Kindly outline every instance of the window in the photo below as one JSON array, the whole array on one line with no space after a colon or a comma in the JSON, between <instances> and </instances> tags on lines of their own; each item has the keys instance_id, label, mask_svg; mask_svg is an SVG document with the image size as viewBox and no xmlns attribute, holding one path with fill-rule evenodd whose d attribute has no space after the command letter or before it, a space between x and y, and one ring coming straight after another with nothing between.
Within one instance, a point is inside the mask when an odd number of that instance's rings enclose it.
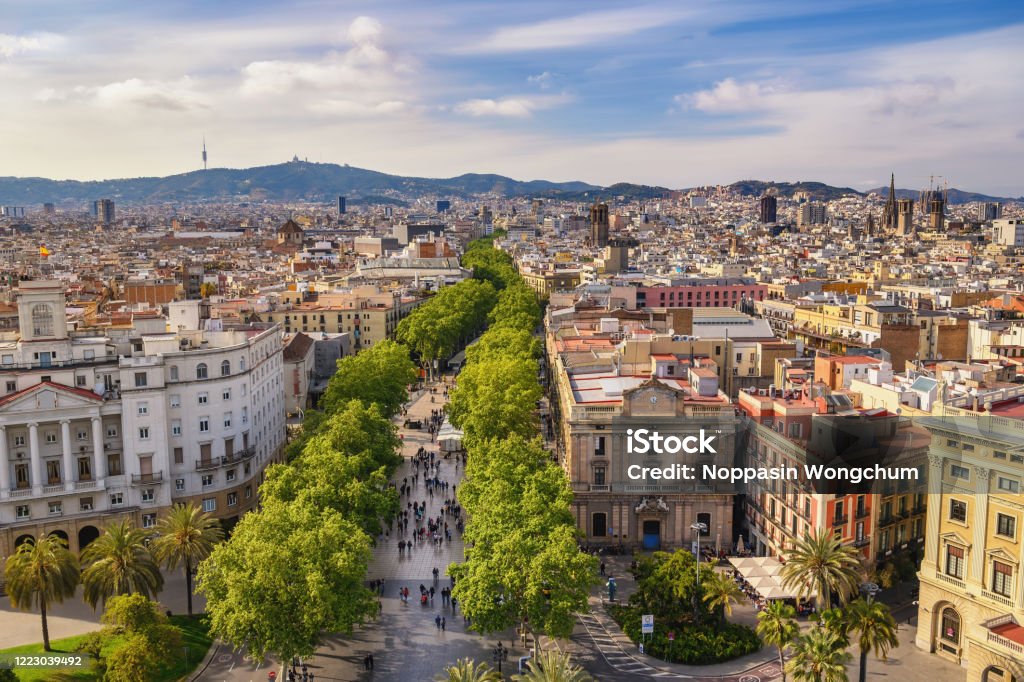
<instances>
[{"instance_id":1,"label":"window","mask_svg":"<svg viewBox=\"0 0 1024 682\"><path fill-rule=\"evenodd\" d=\"M182 436L182 426L180 420L173 420L171 428L172 436Z\"/></svg>"},{"instance_id":2,"label":"window","mask_svg":"<svg viewBox=\"0 0 1024 682\"><path fill-rule=\"evenodd\" d=\"M26 519L30 518L30 513L28 505L18 505L16 508L16 519Z\"/></svg>"},{"instance_id":3,"label":"window","mask_svg":"<svg viewBox=\"0 0 1024 682\"><path fill-rule=\"evenodd\" d=\"M594 513L592 516L592 537L605 537L607 534L607 517L605 513Z\"/></svg>"},{"instance_id":4,"label":"window","mask_svg":"<svg viewBox=\"0 0 1024 682\"><path fill-rule=\"evenodd\" d=\"M955 521L966 522L967 510L967 503L959 500L950 500L950 519Z\"/></svg>"},{"instance_id":5,"label":"window","mask_svg":"<svg viewBox=\"0 0 1024 682\"><path fill-rule=\"evenodd\" d=\"M231 370L230 361L224 360L221 364L221 376L226 376L230 375Z\"/></svg>"},{"instance_id":6,"label":"window","mask_svg":"<svg viewBox=\"0 0 1024 682\"><path fill-rule=\"evenodd\" d=\"M145 529L152 528L156 526L157 516L155 513L142 514L142 527Z\"/></svg>"},{"instance_id":7,"label":"window","mask_svg":"<svg viewBox=\"0 0 1024 682\"><path fill-rule=\"evenodd\" d=\"M594 467L594 481L595 485L605 485L606 477L606 467Z\"/></svg>"},{"instance_id":8,"label":"window","mask_svg":"<svg viewBox=\"0 0 1024 682\"><path fill-rule=\"evenodd\" d=\"M181 492L185 490L185 481L183 478L175 479L175 488L177 492Z\"/></svg>"},{"instance_id":9,"label":"window","mask_svg":"<svg viewBox=\"0 0 1024 682\"><path fill-rule=\"evenodd\" d=\"M118 431L116 426L108 426L106 430L106 436L109 438L116 438L118 435Z\"/></svg>"},{"instance_id":10,"label":"window","mask_svg":"<svg viewBox=\"0 0 1024 682\"><path fill-rule=\"evenodd\" d=\"M46 304L38 304L33 306L31 316L34 336L48 337L53 336L54 322L54 317L50 306Z\"/></svg>"},{"instance_id":11,"label":"window","mask_svg":"<svg viewBox=\"0 0 1024 682\"><path fill-rule=\"evenodd\" d=\"M142 491L141 498L143 502L152 502L154 499L154 491L153 487L148 489L143 489Z\"/></svg>"},{"instance_id":12,"label":"window","mask_svg":"<svg viewBox=\"0 0 1024 682\"><path fill-rule=\"evenodd\" d=\"M950 473L951 477L963 480L969 480L969 471L967 467L960 466L953 463L950 467Z\"/></svg>"},{"instance_id":13,"label":"window","mask_svg":"<svg viewBox=\"0 0 1024 682\"><path fill-rule=\"evenodd\" d=\"M91 511L93 508L93 497L84 497L80 499L80 511Z\"/></svg>"},{"instance_id":14,"label":"window","mask_svg":"<svg viewBox=\"0 0 1024 682\"><path fill-rule=\"evenodd\" d=\"M595 439L595 446L594 455L602 456L606 454L605 447L605 436L597 436Z\"/></svg>"},{"instance_id":15,"label":"window","mask_svg":"<svg viewBox=\"0 0 1024 682\"><path fill-rule=\"evenodd\" d=\"M173 365L169 367L170 379L172 381L179 381L179 371L177 365Z\"/></svg>"},{"instance_id":16,"label":"window","mask_svg":"<svg viewBox=\"0 0 1024 682\"><path fill-rule=\"evenodd\" d=\"M793 438L800 438L802 434L802 425L799 423L789 423L789 436Z\"/></svg>"},{"instance_id":17,"label":"window","mask_svg":"<svg viewBox=\"0 0 1024 682\"><path fill-rule=\"evenodd\" d=\"M992 454L993 458L998 459L1004 459L1004 461L1007 457L1007 453L1003 451L993 451Z\"/></svg>"},{"instance_id":18,"label":"window","mask_svg":"<svg viewBox=\"0 0 1024 682\"><path fill-rule=\"evenodd\" d=\"M946 570L947 575L955 577L959 579L963 579L964 559L964 549L950 545L947 545Z\"/></svg>"},{"instance_id":19,"label":"window","mask_svg":"<svg viewBox=\"0 0 1024 682\"><path fill-rule=\"evenodd\" d=\"M60 462L57 460L46 461L46 468L48 483L50 486L61 482Z\"/></svg>"},{"instance_id":20,"label":"window","mask_svg":"<svg viewBox=\"0 0 1024 682\"><path fill-rule=\"evenodd\" d=\"M960 639L960 616L952 607L948 607L942 611L941 628L941 638L958 646Z\"/></svg>"},{"instance_id":21,"label":"window","mask_svg":"<svg viewBox=\"0 0 1024 682\"><path fill-rule=\"evenodd\" d=\"M213 474L204 474L202 477L202 487L209 487L213 485Z\"/></svg>"},{"instance_id":22,"label":"window","mask_svg":"<svg viewBox=\"0 0 1024 682\"><path fill-rule=\"evenodd\" d=\"M955 449L959 447L959 441L951 439L947 439L947 447Z\"/></svg>"},{"instance_id":23,"label":"window","mask_svg":"<svg viewBox=\"0 0 1024 682\"><path fill-rule=\"evenodd\" d=\"M138 429L139 439L142 440L148 440L150 437L150 431L149 427L141 427Z\"/></svg>"},{"instance_id":24,"label":"window","mask_svg":"<svg viewBox=\"0 0 1024 682\"><path fill-rule=\"evenodd\" d=\"M993 561L992 584L992 592L1007 597L1012 597L1012 567L1008 564L997 561Z\"/></svg>"},{"instance_id":25,"label":"window","mask_svg":"<svg viewBox=\"0 0 1024 682\"><path fill-rule=\"evenodd\" d=\"M204 392L197 394L197 401L200 405L208 403L208 394Z\"/></svg>"},{"instance_id":26,"label":"window","mask_svg":"<svg viewBox=\"0 0 1024 682\"><path fill-rule=\"evenodd\" d=\"M110 454L107 459L108 463L108 475L113 476L121 475L121 460L119 454Z\"/></svg>"},{"instance_id":27,"label":"window","mask_svg":"<svg viewBox=\"0 0 1024 682\"><path fill-rule=\"evenodd\" d=\"M51 501L48 505L48 511L49 515L62 515L62 502L58 501Z\"/></svg>"},{"instance_id":28,"label":"window","mask_svg":"<svg viewBox=\"0 0 1024 682\"><path fill-rule=\"evenodd\" d=\"M112 506L123 506L123 493L118 492L116 493L111 493L109 497L111 507Z\"/></svg>"},{"instance_id":29,"label":"window","mask_svg":"<svg viewBox=\"0 0 1024 682\"><path fill-rule=\"evenodd\" d=\"M224 414L224 427L229 429L232 425L232 412L228 412Z\"/></svg>"},{"instance_id":30,"label":"window","mask_svg":"<svg viewBox=\"0 0 1024 682\"><path fill-rule=\"evenodd\" d=\"M997 534L1006 537L1011 538L1015 538L1015 529L1016 517L1000 513L997 513Z\"/></svg>"},{"instance_id":31,"label":"window","mask_svg":"<svg viewBox=\"0 0 1024 682\"><path fill-rule=\"evenodd\" d=\"M208 369L206 363L199 363L196 368L196 379L204 379L208 378Z\"/></svg>"},{"instance_id":32,"label":"window","mask_svg":"<svg viewBox=\"0 0 1024 682\"><path fill-rule=\"evenodd\" d=\"M1013 493L1019 493L1020 485L1018 481L999 476L997 480L997 488L1001 491Z\"/></svg>"},{"instance_id":33,"label":"window","mask_svg":"<svg viewBox=\"0 0 1024 682\"><path fill-rule=\"evenodd\" d=\"M25 446L25 435L16 435L14 438L14 442L15 446Z\"/></svg>"},{"instance_id":34,"label":"window","mask_svg":"<svg viewBox=\"0 0 1024 682\"><path fill-rule=\"evenodd\" d=\"M80 430L76 432L76 437L78 441L86 441L88 438L88 434L85 430Z\"/></svg>"},{"instance_id":35,"label":"window","mask_svg":"<svg viewBox=\"0 0 1024 682\"><path fill-rule=\"evenodd\" d=\"M148 403L144 402L140 402L137 406L137 414L141 416L148 415Z\"/></svg>"},{"instance_id":36,"label":"window","mask_svg":"<svg viewBox=\"0 0 1024 682\"><path fill-rule=\"evenodd\" d=\"M179 408L181 404L180 395L171 395L169 401L171 408Z\"/></svg>"},{"instance_id":37,"label":"window","mask_svg":"<svg viewBox=\"0 0 1024 682\"><path fill-rule=\"evenodd\" d=\"M16 391L17 387L16 381L6 381L6 393L12 393Z\"/></svg>"},{"instance_id":38,"label":"window","mask_svg":"<svg viewBox=\"0 0 1024 682\"><path fill-rule=\"evenodd\" d=\"M223 390L222 395L222 400L226 401L230 401L231 399L231 392L230 388L228 388Z\"/></svg>"},{"instance_id":39,"label":"window","mask_svg":"<svg viewBox=\"0 0 1024 682\"><path fill-rule=\"evenodd\" d=\"M252 496L252 489L251 485L247 485L245 488L245 498L249 500Z\"/></svg>"},{"instance_id":40,"label":"window","mask_svg":"<svg viewBox=\"0 0 1024 682\"><path fill-rule=\"evenodd\" d=\"M231 469L226 471L226 482L233 482L236 478L236 473L237 473L235 469Z\"/></svg>"},{"instance_id":41,"label":"window","mask_svg":"<svg viewBox=\"0 0 1024 682\"><path fill-rule=\"evenodd\" d=\"M45 436L46 442L50 444L53 444L57 442L57 436L56 432L47 432Z\"/></svg>"},{"instance_id":42,"label":"window","mask_svg":"<svg viewBox=\"0 0 1024 682\"><path fill-rule=\"evenodd\" d=\"M248 423L247 407L243 406L241 416L241 420L242 424L244 424Z\"/></svg>"},{"instance_id":43,"label":"window","mask_svg":"<svg viewBox=\"0 0 1024 682\"><path fill-rule=\"evenodd\" d=\"M237 492L232 492L227 494L227 506L237 506Z\"/></svg>"},{"instance_id":44,"label":"window","mask_svg":"<svg viewBox=\"0 0 1024 682\"><path fill-rule=\"evenodd\" d=\"M87 377L83 375L76 375L76 387L85 387L87 384Z\"/></svg>"},{"instance_id":45,"label":"window","mask_svg":"<svg viewBox=\"0 0 1024 682\"><path fill-rule=\"evenodd\" d=\"M204 433L209 432L209 417L201 417L199 420L199 432Z\"/></svg>"},{"instance_id":46,"label":"window","mask_svg":"<svg viewBox=\"0 0 1024 682\"><path fill-rule=\"evenodd\" d=\"M216 511L216 498L207 498L202 500L203 511L208 513Z\"/></svg>"},{"instance_id":47,"label":"window","mask_svg":"<svg viewBox=\"0 0 1024 682\"><path fill-rule=\"evenodd\" d=\"M88 457L80 457L78 460L78 472L80 481L92 481L91 468L91 459Z\"/></svg>"},{"instance_id":48,"label":"window","mask_svg":"<svg viewBox=\"0 0 1024 682\"><path fill-rule=\"evenodd\" d=\"M10 365L14 363L14 358L13 354L4 354L2 357L2 365Z\"/></svg>"},{"instance_id":49,"label":"window","mask_svg":"<svg viewBox=\"0 0 1024 682\"><path fill-rule=\"evenodd\" d=\"M147 387L147 373L143 372L138 372L134 374L134 379L135 387Z\"/></svg>"}]
</instances>

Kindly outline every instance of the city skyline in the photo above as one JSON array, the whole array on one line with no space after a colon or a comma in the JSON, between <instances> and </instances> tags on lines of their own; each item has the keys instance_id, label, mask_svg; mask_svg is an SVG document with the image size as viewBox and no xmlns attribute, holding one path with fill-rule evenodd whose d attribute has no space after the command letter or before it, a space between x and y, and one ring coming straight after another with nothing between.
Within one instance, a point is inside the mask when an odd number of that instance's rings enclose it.
<instances>
[{"instance_id":1,"label":"city skyline","mask_svg":"<svg viewBox=\"0 0 1024 682\"><path fill-rule=\"evenodd\" d=\"M211 168L259 166L299 157L425 177L445 177L467 172L493 172L521 179L577 180L602 185L625 181L677 188L754 178L779 181L814 180L863 190L887 184L890 168L904 187L926 187L932 174L945 176L953 187L1006 196L1024 195L1013 171L1024 137L1014 112L1024 100L1024 27L1010 3L920 3L739 5L651 4L629 8L607 2L580 8L521 2L513 8L453 2L425 9L409 3L276 6L226 3L208 7L186 2L156 9L121 4L85 13L72 4L56 2L16 10L0 34L0 85L18 101L0 124L7 146L0 174L86 180L175 174L200 168L204 134Z\"/></svg>"}]
</instances>

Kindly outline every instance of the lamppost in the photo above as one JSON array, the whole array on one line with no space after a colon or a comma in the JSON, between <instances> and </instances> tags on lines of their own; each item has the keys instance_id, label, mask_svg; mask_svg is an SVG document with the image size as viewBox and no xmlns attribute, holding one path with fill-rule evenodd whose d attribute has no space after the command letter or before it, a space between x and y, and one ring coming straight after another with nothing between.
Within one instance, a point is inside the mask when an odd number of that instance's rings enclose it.
<instances>
[{"instance_id":1,"label":"lamppost","mask_svg":"<svg viewBox=\"0 0 1024 682\"><path fill-rule=\"evenodd\" d=\"M492 660L497 666L498 673L501 674L502 670L502 664L508 657L508 649L504 647L502 643L499 641L492 651Z\"/></svg>"},{"instance_id":2,"label":"lamppost","mask_svg":"<svg viewBox=\"0 0 1024 682\"><path fill-rule=\"evenodd\" d=\"M699 568L700 562L700 541L701 533L707 532L708 528L707 524L700 522L696 522L690 525L691 530L696 531L695 554L696 578L694 588L693 598L694 618L695 622L699 622L700 578Z\"/></svg>"}]
</instances>

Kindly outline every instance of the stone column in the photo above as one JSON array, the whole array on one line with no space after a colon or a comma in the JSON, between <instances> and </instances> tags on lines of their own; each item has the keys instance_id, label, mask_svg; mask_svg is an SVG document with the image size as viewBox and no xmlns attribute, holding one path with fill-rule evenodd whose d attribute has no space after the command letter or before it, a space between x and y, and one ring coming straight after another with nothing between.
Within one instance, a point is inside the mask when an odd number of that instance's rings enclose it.
<instances>
[{"instance_id":1,"label":"stone column","mask_svg":"<svg viewBox=\"0 0 1024 682\"><path fill-rule=\"evenodd\" d=\"M924 562L937 572L938 540L943 500L942 496L943 456L935 454L928 454L929 463L927 484L928 494L926 514L925 553Z\"/></svg>"},{"instance_id":2,"label":"stone column","mask_svg":"<svg viewBox=\"0 0 1024 682\"><path fill-rule=\"evenodd\" d=\"M104 454L102 424L102 420L100 416L94 416L91 418L93 449L93 464L92 479L97 482L97 487L102 487L104 476L103 477Z\"/></svg>"},{"instance_id":3,"label":"stone column","mask_svg":"<svg viewBox=\"0 0 1024 682\"><path fill-rule=\"evenodd\" d=\"M968 575L966 577L968 582L972 582L984 589L985 585L985 557L988 491L991 474L991 470L985 467L975 466L973 470L975 475L975 488L976 492L970 503L974 505L973 520L970 527L972 533Z\"/></svg>"},{"instance_id":4,"label":"stone column","mask_svg":"<svg viewBox=\"0 0 1024 682\"><path fill-rule=\"evenodd\" d=\"M62 458L63 478L66 491L73 491L75 478L74 471L74 459L72 454L72 450L70 426L70 420L65 419L60 421L61 429Z\"/></svg>"},{"instance_id":5,"label":"stone column","mask_svg":"<svg viewBox=\"0 0 1024 682\"><path fill-rule=\"evenodd\" d=\"M6 430L6 426L0 426L0 499L9 497L11 485L10 474L10 463L8 457L8 444Z\"/></svg>"},{"instance_id":6,"label":"stone column","mask_svg":"<svg viewBox=\"0 0 1024 682\"><path fill-rule=\"evenodd\" d=\"M38 439L38 425L35 421L28 424L29 430L29 442L31 467L30 472L32 486L35 495L39 495L46 479L44 467L42 462Z\"/></svg>"}]
</instances>

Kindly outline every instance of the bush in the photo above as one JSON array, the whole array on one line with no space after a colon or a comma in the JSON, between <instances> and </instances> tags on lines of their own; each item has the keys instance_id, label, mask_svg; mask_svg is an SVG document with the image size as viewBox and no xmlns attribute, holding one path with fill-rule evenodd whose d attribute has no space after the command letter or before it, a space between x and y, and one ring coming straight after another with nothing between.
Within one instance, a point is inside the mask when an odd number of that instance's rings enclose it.
<instances>
[{"instance_id":1,"label":"bush","mask_svg":"<svg viewBox=\"0 0 1024 682\"><path fill-rule=\"evenodd\" d=\"M751 628L739 624L714 622L709 621L698 624L683 621L675 622L660 621L656 617L653 635L643 635L645 653L662 660L690 665L705 665L731 660L758 651L761 647L761 641ZM611 615L634 644L641 641L641 608L634 606L612 605L609 610ZM675 632L675 641L670 643L667 636L670 631Z\"/></svg>"}]
</instances>

